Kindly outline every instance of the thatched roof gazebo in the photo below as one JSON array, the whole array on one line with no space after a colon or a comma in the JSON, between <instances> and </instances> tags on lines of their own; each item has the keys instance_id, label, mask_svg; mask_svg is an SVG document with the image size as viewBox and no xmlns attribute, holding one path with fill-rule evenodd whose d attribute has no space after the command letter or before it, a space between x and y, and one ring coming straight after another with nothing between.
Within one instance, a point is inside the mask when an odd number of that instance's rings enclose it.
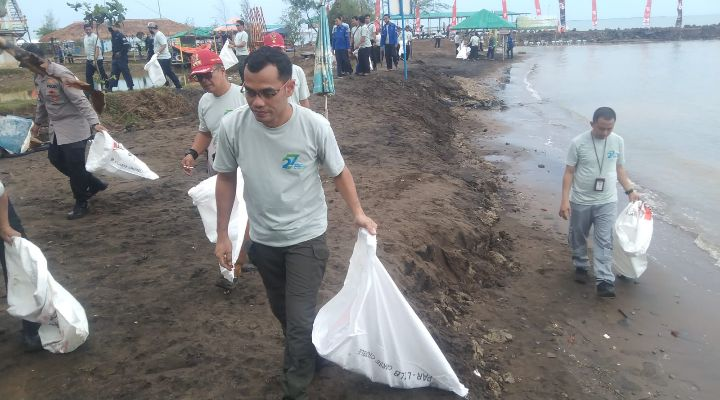
<instances>
[{"instance_id":1,"label":"thatched roof gazebo","mask_svg":"<svg viewBox=\"0 0 720 400\"><path fill-rule=\"evenodd\" d=\"M135 36L137 32L148 33L147 26L148 22L154 22L158 24L159 30L169 37L177 33L191 29L190 26L167 19L125 19L121 25L120 29L126 36ZM82 40L84 34L84 21L75 22L65 27L47 34L40 38L40 42L49 42L53 39L61 41L75 41ZM103 40L110 40L110 35L104 24L99 27L99 37Z\"/></svg>"}]
</instances>

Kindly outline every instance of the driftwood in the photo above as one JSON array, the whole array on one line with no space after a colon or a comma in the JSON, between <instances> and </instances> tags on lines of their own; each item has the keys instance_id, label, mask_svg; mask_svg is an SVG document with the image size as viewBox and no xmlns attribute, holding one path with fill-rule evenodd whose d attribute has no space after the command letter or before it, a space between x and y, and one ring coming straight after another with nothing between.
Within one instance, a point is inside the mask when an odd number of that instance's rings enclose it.
<instances>
[{"instance_id":1,"label":"driftwood","mask_svg":"<svg viewBox=\"0 0 720 400\"><path fill-rule=\"evenodd\" d=\"M32 52L27 51L0 37L0 52L5 51L19 61L21 67L28 69L34 73L44 76L49 76L60 81L66 86L90 92L90 100L94 110L100 115L105 108L105 97L103 92L96 89L90 84L78 79L70 80L66 78L65 79L49 74L42 65L45 61Z\"/></svg>"}]
</instances>

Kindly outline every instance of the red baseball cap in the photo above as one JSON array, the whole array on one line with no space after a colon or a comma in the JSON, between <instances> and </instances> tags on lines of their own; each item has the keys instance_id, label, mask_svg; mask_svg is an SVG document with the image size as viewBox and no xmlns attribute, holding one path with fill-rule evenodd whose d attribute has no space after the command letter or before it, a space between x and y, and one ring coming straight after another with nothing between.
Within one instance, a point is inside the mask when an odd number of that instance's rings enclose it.
<instances>
[{"instance_id":1,"label":"red baseball cap","mask_svg":"<svg viewBox=\"0 0 720 400\"><path fill-rule=\"evenodd\" d=\"M285 46L284 39L282 35L276 32L271 32L264 35L263 40L263 46L273 47L284 48Z\"/></svg>"},{"instance_id":2,"label":"red baseball cap","mask_svg":"<svg viewBox=\"0 0 720 400\"><path fill-rule=\"evenodd\" d=\"M198 74L202 74L211 72L215 65L222 64L222 61L218 54L210 50L206 49L201 49L191 56L191 75Z\"/></svg>"}]
</instances>

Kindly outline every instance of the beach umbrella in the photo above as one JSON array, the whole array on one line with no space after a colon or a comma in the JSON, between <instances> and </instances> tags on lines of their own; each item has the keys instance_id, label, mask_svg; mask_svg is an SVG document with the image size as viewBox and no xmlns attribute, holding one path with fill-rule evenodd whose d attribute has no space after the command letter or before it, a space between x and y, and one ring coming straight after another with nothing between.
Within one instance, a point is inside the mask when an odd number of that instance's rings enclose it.
<instances>
[{"instance_id":1,"label":"beach umbrella","mask_svg":"<svg viewBox=\"0 0 720 400\"><path fill-rule=\"evenodd\" d=\"M328 96L335 93L333 74L333 58L332 49L330 43L330 30L328 25L328 21L326 7L322 5L319 15L319 27L316 44L315 53L315 59L313 85L313 93L325 96L325 115L328 119Z\"/></svg>"}]
</instances>

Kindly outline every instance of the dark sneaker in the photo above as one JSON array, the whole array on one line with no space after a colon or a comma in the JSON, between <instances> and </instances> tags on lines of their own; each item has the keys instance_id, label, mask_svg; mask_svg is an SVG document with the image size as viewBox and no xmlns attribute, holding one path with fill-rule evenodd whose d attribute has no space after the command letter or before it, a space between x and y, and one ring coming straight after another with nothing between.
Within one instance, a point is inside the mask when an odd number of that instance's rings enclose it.
<instances>
[{"instance_id":1,"label":"dark sneaker","mask_svg":"<svg viewBox=\"0 0 720 400\"><path fill-rule=\"evenodd\" d=\"M98 180L99 184L90 186L87 191L87 197L88 199L92 197L99 192L107 189L109 185L106 183Z\"/></svg>"},{"instance_id":2,"label":"dark sneaker","mask_svg":"<svg viewBox=\"0 0 720 400\"><path fill-rule=\"evenodd\" d=\"M217 279L216 286L217 286L223 289L228 292L232 291L237 285L238 279L237 277L234 278L232 283L229 281L222 276Z\"/></svg>"},{"instance_id":3,"label":"dark sneaker","mask_svg":"<svg viewBox=\"0 0 720 400\"><path fill-rule=\"evenodd\" d=\"M597 285L597 296L605 298L614 298L616 297L614 284L606 281L600 281Z\"/></svg>"},{"instance_id":4,"label":"dark sneaker","mask_svg":"<svg viewBox=\"0 0 720 400\"><path fill-rule=\"evenodd\" d=\"M23 345L25 352L36 352L42 350L43 348L41 340L38 334L31 336L23 336Z\"/></svg>"},{"instance_id":5,"label":"dark sneaker","mask_svg":"<svg viewBox=\"0 0 720 400\"><path fill-rule=\"evenodd\" d=\"M81 218L88 214L89 210L87 201L83 202L76 202L75 206L73 207L72 211L67 214L67 220L73 220Z\"/></svg>"},{"instance_id":6,"label":"dark sneaker","mask_svg":"<svg viewBox=\"0 0 720 400\"><path fill-rule=\"evenodd\" d=\"M589 274L587 268L577 267L575 269L575 279L574 277L575 282L579 283L580 284L585 284L588 282L589 278Z\"/></svg>"}]
</instances>

